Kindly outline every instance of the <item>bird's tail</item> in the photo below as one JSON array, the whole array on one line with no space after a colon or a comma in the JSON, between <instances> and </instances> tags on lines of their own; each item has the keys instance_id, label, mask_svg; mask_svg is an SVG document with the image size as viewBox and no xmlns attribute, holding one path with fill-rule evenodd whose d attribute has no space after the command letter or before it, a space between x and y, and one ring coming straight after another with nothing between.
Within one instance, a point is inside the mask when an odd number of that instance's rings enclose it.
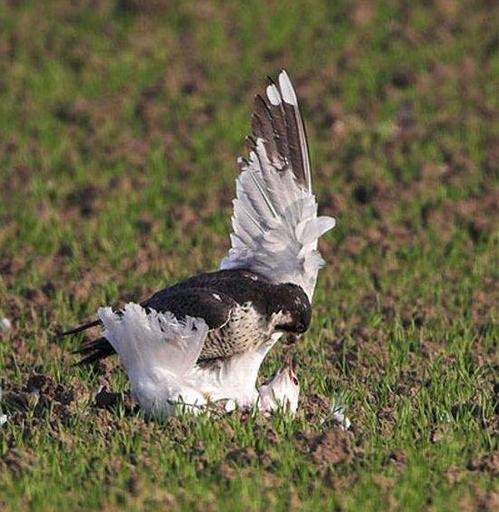
<instances>
[{"instance_id":1,"label":"bird's tail","mask_svg":"<svg viewBox=\"0 0 499 512\"><path fill-rule=\"evenodd\" d=\"M96 339L92 339L83 343L79 348L73 351L74 354L79 354L83 358L75 364L79 366L94 363L115 353L114 349L104 337L101 337ZM57 338L77 334L97 326L101 325L101 321L98 319L86 322L80 325L62 332L58 333Z\"/></svg>"}]
</instances>

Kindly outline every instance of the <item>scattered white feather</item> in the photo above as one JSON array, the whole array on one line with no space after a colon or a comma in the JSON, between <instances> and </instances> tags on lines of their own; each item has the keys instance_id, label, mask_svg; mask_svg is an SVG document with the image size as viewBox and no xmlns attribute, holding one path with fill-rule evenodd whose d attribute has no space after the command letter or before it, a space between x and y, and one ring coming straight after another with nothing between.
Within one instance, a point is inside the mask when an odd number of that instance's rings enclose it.
<instances>
[{"instance_id":1,"label":"scattered white feather","mask_svg":"<svg viewBox=\"0 0 499 512\"><path fill-rule=\"evenodd\" d=\"M345 408L344 404L333 399L330 405L330 412L332 416L333 421L343 430L347 430L351 427L351 423L349 419L345 414Z\"/></svg>"}]
</instances>

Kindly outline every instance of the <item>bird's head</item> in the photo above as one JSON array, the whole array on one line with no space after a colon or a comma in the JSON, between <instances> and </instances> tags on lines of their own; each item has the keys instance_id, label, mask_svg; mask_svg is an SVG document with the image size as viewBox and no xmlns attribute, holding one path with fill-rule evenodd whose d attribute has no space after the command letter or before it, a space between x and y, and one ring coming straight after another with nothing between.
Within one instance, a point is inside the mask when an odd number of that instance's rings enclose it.
<instances>
[{"instance_id":1,"label":"bird's head","mask_svg":"<svg viewBox=\"0 0 499 512\"><path fill-rule=\"evenodd\" d=\"M293 414L297 411L300 386L293 367L291 363L286 362L284 366L274 374L274 376L265 384L260 387L258 391L259 393L260 407L263 412L268 414L280 407L287 409Z\"/></svg>"},{"instance_id":2,"label":"bird's head","mask_svg":"<svg viewBox=\"0 0 499 512\"><path fill-rule=\"evenodd\" d=\"M276 299L273 305L273 309L277 316L277 323L275 329L288 333L298 335L303 333L308 329L311 319L311 306L307 295L301 287L292 283L285 283L277 286Z\"/></svg>"}]
</instances>

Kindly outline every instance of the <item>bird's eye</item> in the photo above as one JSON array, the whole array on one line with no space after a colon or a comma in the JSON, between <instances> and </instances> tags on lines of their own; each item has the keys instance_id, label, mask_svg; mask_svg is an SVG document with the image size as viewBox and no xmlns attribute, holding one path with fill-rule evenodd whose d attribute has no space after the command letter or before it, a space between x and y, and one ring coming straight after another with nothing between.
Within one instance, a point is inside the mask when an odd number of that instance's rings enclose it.
<instances>
[{"instance_id":1,"label":"bird's eye","mask_svg":"<svg viewBox=\"0 0 499 512\"><path fill-rule=\"evenodd\" d=\"M292 379L293 384L296 386L298 386L299 383L297 378L293 376Z\"/></svg>"}]
</instances>

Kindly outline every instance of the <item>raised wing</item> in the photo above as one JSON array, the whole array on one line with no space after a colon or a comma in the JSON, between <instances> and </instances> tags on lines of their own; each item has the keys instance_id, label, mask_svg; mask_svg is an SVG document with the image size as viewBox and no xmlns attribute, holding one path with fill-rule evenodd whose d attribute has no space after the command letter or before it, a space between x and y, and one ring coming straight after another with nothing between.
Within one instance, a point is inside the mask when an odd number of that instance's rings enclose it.
<instances>
[{"instance_id":1,"label":"raised wing","mask_svg":"<svg viewBox=\"0 0 499 512\"><path fill-rule=\"evenodd\" d=\"M317 203L312 192L310 165L306 136L295 92L286 71L279 73L278 85L272 82L267 86L265 97L257 95L252 120L252 135L248 137L250 152L248 159L240 158L238 162L242 171L236 182L236 196L232 220L231 249L221 263L220 269L244 268L265 276L274 283L291 282L299 285L305 290L311 302L318 272L324 262L317 248L318 238L336 225L333 217L317 217Z\"/></svg>"}]
</instances>

